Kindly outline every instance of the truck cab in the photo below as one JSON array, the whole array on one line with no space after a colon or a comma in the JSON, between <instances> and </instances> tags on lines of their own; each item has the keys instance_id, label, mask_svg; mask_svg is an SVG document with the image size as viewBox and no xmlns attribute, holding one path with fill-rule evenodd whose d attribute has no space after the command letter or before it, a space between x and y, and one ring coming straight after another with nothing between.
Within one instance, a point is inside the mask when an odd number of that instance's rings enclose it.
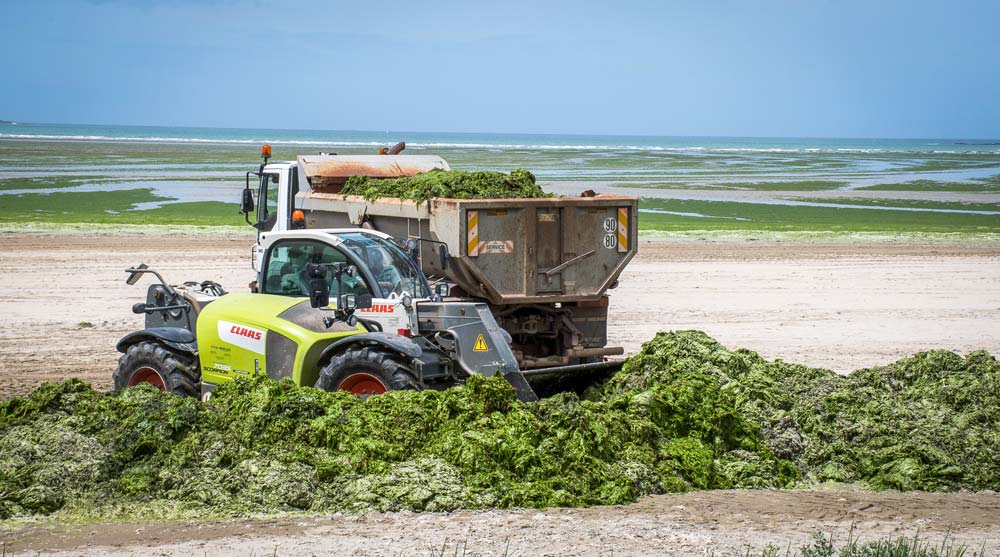
<instances>
[{"instance_id":1,"label":"truck cab","mask_svg":"<svg viewBox=\"0 0 1000 557\"><path fill-rule=\"evenodd\" d=\"M253 264L254 271L259 271L259 262L263 252L262 235L272 232L279 232L304 228L304 215L295 211L303 209L297 201L300 193L311 191L313 187L322 188L326 191L338 192L349 177L358 175L388 178L414 175L434 169L450 170L448 163L438 156L420 155L369 155L349 156L327 155L305 156L296 161L267 162L271 149L265 145L265 161L256 172L247 172L243 209L248 223L258 230L258 240L254 251ZM252 205L248 203L247 192L256 200Z\"/></svg>"},{"instance_id":2,"label":"truck cab","mask_svg":"<svg viewBox=\"0 0 1000 557\"><path fill-rule=\"evenodd\" d=\"M296 165L288 161L264 164L258 172L248 172L246 189L255 192L256 202L252 213L247 213L247 221L258 230L258 237L253 254L253 270L259 271L259 263L263 254L260 238L261 234L292 230L291 220L294 209L294 197L298 193L299 183ZM252 185L257 187L251 190Z\"/></svg>"}]
</instances>

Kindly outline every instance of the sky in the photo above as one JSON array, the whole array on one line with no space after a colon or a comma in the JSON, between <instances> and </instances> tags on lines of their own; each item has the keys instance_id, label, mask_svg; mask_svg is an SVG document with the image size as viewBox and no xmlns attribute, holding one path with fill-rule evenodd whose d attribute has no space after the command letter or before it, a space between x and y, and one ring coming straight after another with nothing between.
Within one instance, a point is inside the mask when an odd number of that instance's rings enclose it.
<instances>
[{"instance_id":1,"label":"sky","mask_svg":"<svg viewBox=\"0 0 1000 557\"><path fill-rule=\"evenodd\" d=\"M1000 1L845 0L537 1L382 1L374 2L234 0L1 0L0 43L4 53L0 85L0 119L30 122L304 129L667 135L690 136L1000 138Z\"/></svg>"}]
</instances>

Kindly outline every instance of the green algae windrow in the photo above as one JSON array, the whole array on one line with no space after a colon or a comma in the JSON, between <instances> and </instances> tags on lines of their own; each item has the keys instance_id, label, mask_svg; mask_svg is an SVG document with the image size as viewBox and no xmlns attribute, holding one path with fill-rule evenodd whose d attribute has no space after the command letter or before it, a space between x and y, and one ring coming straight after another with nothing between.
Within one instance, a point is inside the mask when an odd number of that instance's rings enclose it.
<instances>
[{"instance_id":1,"label":"green algae windrow","mask_svg":"<svg viewBox=\"0 0 1000 557\"><path fill-rule=\"evenodd\" d=\"M789 487L827 481L862 483L874 489L998 489L1000 478L1000 363L983 351L963 357L944 351L925 352L887 366L860 370L848 376L780 361L768 362L751 351L726 349L699 331L659 333L610 380L579 397L569 392L528 404L517 402L511 387L500 378L472 377L465 386L444 391L394 392L362 400L346 393L330 393L263 378L222 385L208 403L160 393L147 385L105 395L76 380L45 385L24 399L15 398L0 406L0 518L58 513L62 516L100 518L239 516L271 513L567 506L626 503L646 494L695 489Z\"/></svg>"},{"instance_id":2,"label":"green algae windrow","mask_svg":"<svg viewBox=\"0 0 1000 557\"><path fill-rule=\"evenodd\" d=\"M358 195L370 200L381 198L391 198L408 199L421 202L433 197L464 199L495 199L551 197L536 184L535 176L526 169L517 169L508 174L490 171L481 171L435 170L409 177L382 179L359 176L350 177L340 192L345 195Z\"/></svg>"}]
</instances>

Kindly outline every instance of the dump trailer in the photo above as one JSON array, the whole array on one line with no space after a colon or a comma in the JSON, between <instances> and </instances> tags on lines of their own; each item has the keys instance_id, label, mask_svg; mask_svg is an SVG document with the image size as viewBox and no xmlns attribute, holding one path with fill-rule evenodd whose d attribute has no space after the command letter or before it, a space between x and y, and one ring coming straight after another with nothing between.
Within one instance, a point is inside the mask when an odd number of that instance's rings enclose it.
<instances>
[{"instance_id":1,"label":"dump trailer","mask_svg":"<svg viewBox=\"0 0 1000 557\"><path fill-rule=\"evenodd\" d=\"M410 176L437 169L448 170L450 165L438 156L387 155L357 156L320 155L298 157L297 161L264 163L257 173L248 173L244 200L253 195L256 221L247 220L258 229L258 246L272 232L301 228L310 229L357 227L381 231L403 242L432 283L448 282L451 297L486 303L499 325L511 336L518 367L527 374L542 375L549 369L565 373L568 366L589 369L612 367L617 363L605 357L623 354L622 347L607 346L608 291L616 287L621 273L637 251L637 198L617 195L590 195L529 199L462 199L432 198L423 202L390 198L372 200L340 194L340 189L351 175L387 178Z\"/></svg>"}]
</instances>

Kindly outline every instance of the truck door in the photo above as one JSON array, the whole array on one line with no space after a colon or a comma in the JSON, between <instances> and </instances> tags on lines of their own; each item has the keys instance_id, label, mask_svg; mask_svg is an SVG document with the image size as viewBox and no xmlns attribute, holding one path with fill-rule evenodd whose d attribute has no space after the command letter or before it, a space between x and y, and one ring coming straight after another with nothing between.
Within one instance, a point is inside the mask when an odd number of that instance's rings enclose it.
<instances>
[{"instance_id":1,"label":"truck door","mask_svg":"<svg viewBox=\"0 0 1000 557\"><path fill-rule=\"evenodd\" d=\"M286 229L281 224L286 220L281 217L280 199L281 183L281 173L276 170L266 170L262 173L258 191L257 211L256 218L257 240L253 249L252 266L255 271L259 271L261 259L263 257L264 249L261 244L261 235L273 231L278 231Z\"/></svg>"},{"instance_id":2,"label":"truck door","mask_svg":"<svg viewBox=\"0 0 1000 557\"><path fill-rule=\"evenodd\" d=\"M258 198L257 213L257 227L258 233L272 231L279 218L279 198L280 174L277 172L266 171L262 174Z\"/></svg>"}]
</instances>

